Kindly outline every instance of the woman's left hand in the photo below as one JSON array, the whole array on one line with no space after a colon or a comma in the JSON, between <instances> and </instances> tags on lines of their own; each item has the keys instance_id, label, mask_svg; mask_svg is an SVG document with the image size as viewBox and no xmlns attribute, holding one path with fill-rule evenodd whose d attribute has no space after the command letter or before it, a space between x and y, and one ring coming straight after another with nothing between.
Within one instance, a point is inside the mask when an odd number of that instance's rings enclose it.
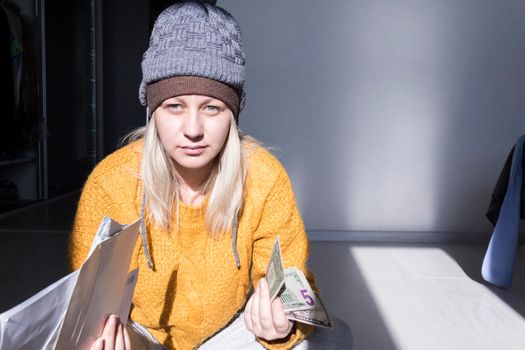
<instances>
[{"instance_id":1,"label":"woman's left hand","mask_svg":"<svg viewBox=\"0 0 525 350\"><path fill-rule=\"evenodd\" d=\"M103 330L101 337L97 338L95 342L91 345L90 350L131 350L131 344L129 335L125 326L119 319L117 315L110 315L107 319L105 324Z\"/></svg>"},{"instance_id":2,"label":"woman's left hand","mask_svg":"<svg viewBox=\"0 0 525 350\"><path fill-rule=\"evenodd\" d=\"M255 291L247 303L244 314L245 323L247 328L258 337L262 338L268 341L285 338L290 332L294 323L286 318L280 299L276 298L273 302L270 299L270 293L267 281L262 277Z\"/></svg>"}]
</instances>

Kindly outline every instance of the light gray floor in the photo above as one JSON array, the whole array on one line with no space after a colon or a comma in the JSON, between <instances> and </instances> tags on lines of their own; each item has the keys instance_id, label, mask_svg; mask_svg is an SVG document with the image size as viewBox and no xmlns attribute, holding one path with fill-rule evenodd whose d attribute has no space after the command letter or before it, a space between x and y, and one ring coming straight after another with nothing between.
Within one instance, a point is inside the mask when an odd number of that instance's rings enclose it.
<instances>
[{"instance_id":1,"label":"light gray floor","mask_svg":"<svg viewBox=\"0 0 525 350\"><path fill-rule=\"evenodd\" d=\"M354 348L358 350L394 349L413 350L491 349L495 350L514 349L525 349L525 247L520 247L513 285L508 291L488 285L481 279L480 268L486 247L482 245L396 244L354 244L346 242L312 242L310 261L311 268L316 274L323 298L331 314L341 317L352 327L355 340Z\"/></svg>"},{"instance_id":2,"label":"light gray floor","mask_svg":"<svg viewBox=\"0 0 525 350\"><path fill-rule=\"evenodd\" d=\"M323 299L331 315L344 319L352 328L355 340L354 349L361 350L444 350L525 349L525 247L521 246L513 286L507 290L496 288L483 282L479 271L486 245L353 243L313 241L311 245L310 266L316 275ZM79 194L76 193L0 217L0 233L2 240L0 247L0 313L29 297L67 273L67 239Z\"/></svg>"}]
</instances>

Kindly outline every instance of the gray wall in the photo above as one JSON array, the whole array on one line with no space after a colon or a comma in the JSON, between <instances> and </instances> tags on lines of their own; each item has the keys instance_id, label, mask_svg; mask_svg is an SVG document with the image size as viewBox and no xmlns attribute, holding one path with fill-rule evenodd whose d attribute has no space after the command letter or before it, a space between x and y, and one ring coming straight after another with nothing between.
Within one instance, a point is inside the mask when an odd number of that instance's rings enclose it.
<instances>
[{"instance_id":1,"label":"gray wall","mask_svg":"<svg viewBox=\"0 0 525 350\"><path fill-rule=\"evenodd\" d=\"M488 232L491 228L484 216L491 193L507 154L515 140L525 131L525 20L525 4L522 0L494 1L423 0L419 1L337 0L328 1L276 0L254 1L225 0L217 2L235 16L243 31L248 63L247 106L241 117L241 128L270 146L280 148L277 153L290 174L308 230L324 230Z\"/></svg>"}]
</instances>

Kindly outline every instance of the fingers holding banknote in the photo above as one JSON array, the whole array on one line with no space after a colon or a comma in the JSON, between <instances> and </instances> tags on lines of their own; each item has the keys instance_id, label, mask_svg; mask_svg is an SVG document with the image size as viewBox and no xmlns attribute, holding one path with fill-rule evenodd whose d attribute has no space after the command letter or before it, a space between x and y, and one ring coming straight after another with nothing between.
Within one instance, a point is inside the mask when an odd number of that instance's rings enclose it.
<instances>
[{"instance_id":1,"label":"fingers holding banknote","mask_svg":"<svg viewBox=\"0 0 525 350\"><path fill-rule=\"evenodd\" d=\"M285 315L281 302L279 298L271 301L268 284L263 277L254 293L249 300L246 306L244 315L246 327L257 336L269 341L286 337L290 332L294 323L288 320Z\"/></svg>"},{"instance_id":2,"label":"fingers holding banknote","mask_svg":"<svg viewBox=\"0 0 525 350\"><path fill-rule=\"evenodd\" d=\"M120 322L119 318L115 315L110 315L106 321L101 337L96 340L91 346L90 350L131 350L131 345L129 336L125 326Z\"/></svg>"}]
</instances>

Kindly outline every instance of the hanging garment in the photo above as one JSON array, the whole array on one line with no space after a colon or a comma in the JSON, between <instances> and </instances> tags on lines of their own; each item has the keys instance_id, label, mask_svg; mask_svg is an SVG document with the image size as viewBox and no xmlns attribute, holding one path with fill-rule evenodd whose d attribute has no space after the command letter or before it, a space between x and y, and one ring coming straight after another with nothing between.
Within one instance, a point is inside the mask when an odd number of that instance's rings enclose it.
<instances>
[{"instance_id":1,"label":"hanging garment","mask_svg":"<svg viewBox=\"0 0 525 350\"><path fill-rule=\"evenodd\" d=\"M512 157L510 173L508 180L508 185L490 242L482 264L482 275L485 280L500 287L507 288L511 286L519 237L519 230L522 196L523 174L523 150L525 143L525 134L517 140Z\"/></svg>"},{"instance_id":2,"label":"hanging garment","mask_svg":"<svg viewBox=\"0 0 525 350\"><path fill-rule=\"evenodd\" d=\"M495 226L498 219L501 208L508 186L513 155L514 151L514 146L508 155L506 160L493 191L490 203L488 208L486 214L487 219ZM522 182L521 204L520 205L521 210L520 217L523 220L525 220L525 186ZM525 157L522 162L522 167L525 172ZM523 150L525 152L525 144Z\"/></svg>"},{"instance_id":3,"label":"hanging garment","mask_svg":"<svg viewBox=\"0 0 525 350\"><path fill-rule=\"evenodd\" d=\"M15 114L17 114L20 101L20 86L22 78L22 64L23 40L22 25L19 14L19 10L12 5L7 3L0 3L0 7L5 14L9 25L10 36L11 58L10 56L13 81L13 105Z\"/></svg>"},{"instance_id":4,"label":"hanging garment","mask_svg":"<svg viewBox=\"0 0 525 350\"><path fill-rule=\"evenodd\" d=\"M39 111L40 102L38 89L39 85L39 72L37 62L38 61L37 34L38 22L36 17L20 15L22 27L23 41L22 74L19 87L20 97L16 119L16 126L18 145L25 146L38 142L42 137L39 123L40 109Z\"/></svg>"},{"instance_id":5,"label":"hanging garment","mask_svg":"<svg viewBox=\"0 0 525 350\"><path fill-rule=\"evenodd\" d=\"M0 102L3 107L0 116L0 152L11 153L39 140L38 125L39 102L38 93L38 78L36 34L37 30L37 22L35 17L21 15L19 10L10 3L0 3L0 34L1 40L0 55L2 66L0 72L2 96Z\"/></svg>"},{"instance_id":6,"label":"hanging garment","mask_svg":"<svg viewBox=\"0 0 525 350\"><path fill-rule=\"evenodd\" d=\"M0 64L0 153L7 151L12 143L12 132L14 128L14 90L13 73L11 55L11 35L8 18L2 7L0 7L0 61L3 64Z\"/></svg>"}]
</instances>

